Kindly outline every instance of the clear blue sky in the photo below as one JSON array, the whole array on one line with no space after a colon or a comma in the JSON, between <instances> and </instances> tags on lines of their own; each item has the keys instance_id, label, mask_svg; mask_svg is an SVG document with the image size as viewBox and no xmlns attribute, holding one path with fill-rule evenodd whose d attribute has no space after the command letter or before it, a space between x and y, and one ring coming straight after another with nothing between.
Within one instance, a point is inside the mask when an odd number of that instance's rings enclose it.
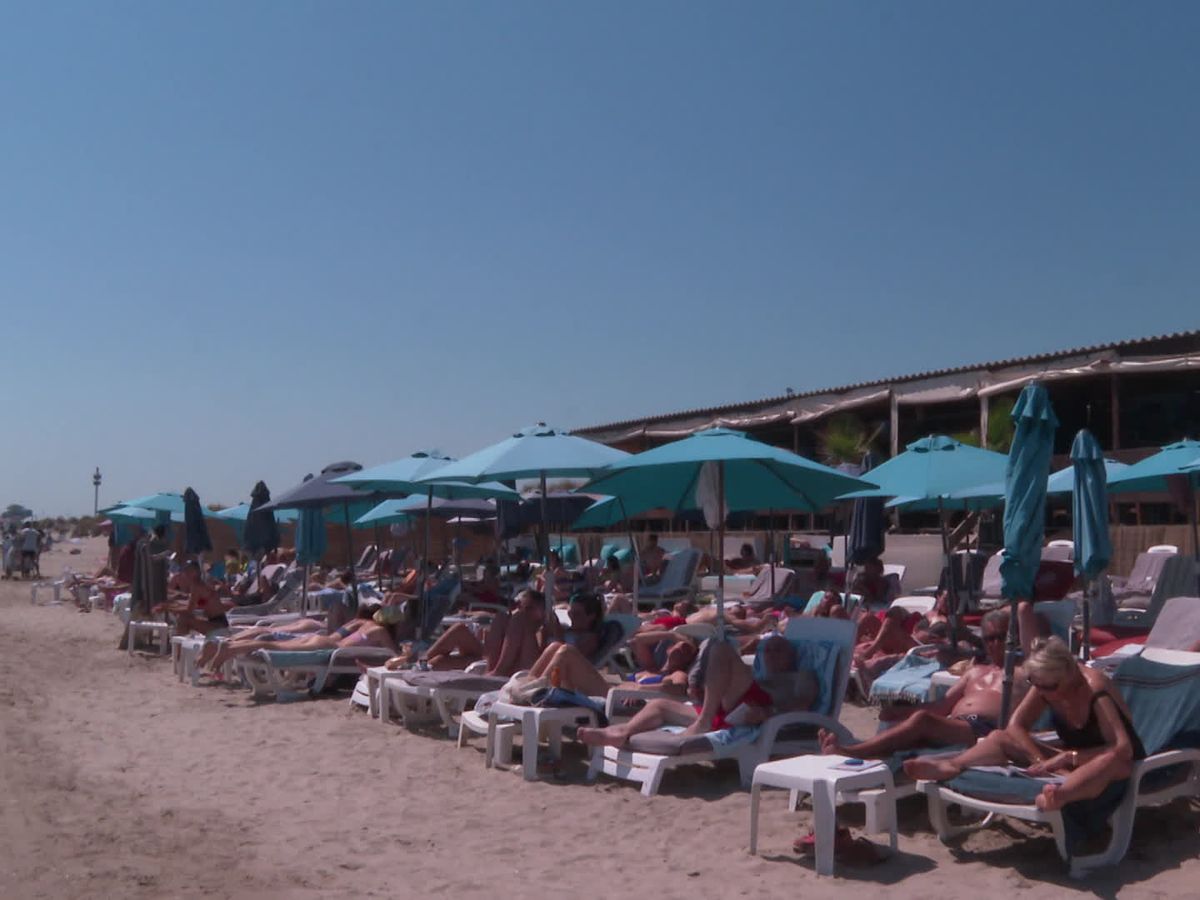
<instances>
[{"instance_id":1,"label":"clear blue sky","mask_svg":"<svg viewBox=\"0 0 1200 900\"><path fill-rule=\"evenodd\" d=\"M105 471L102 500L194 485L205 501L237 502L260 477L278 491L337 458L377 464L427 446L463 455L538 419L567 427L1196 326L1200 223L1200 6L1187 3L546 3L92 2L0 5L0 328L8 377L0 458L0 504L18 501L46 514L90 512L92 466Z\"/></svg>"}]
</instances>

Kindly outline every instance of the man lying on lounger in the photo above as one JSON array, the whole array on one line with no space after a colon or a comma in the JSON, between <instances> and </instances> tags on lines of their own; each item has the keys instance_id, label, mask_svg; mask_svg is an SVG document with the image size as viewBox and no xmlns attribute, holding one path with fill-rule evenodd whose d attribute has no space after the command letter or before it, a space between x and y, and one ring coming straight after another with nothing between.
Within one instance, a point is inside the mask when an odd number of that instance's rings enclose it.
<instances>
[{"instance_id":1,"label":"man lying on lounger","mask_svg":"<svg viewBox=\"0 0 1200 900\"><path fill-rule=\"evenodd\" d=\"M630 638L629 645L639 669L623 683L602 674L578 646L558 641L550 643L529 671L528 679L545 677L554 685L589 696L605 696L612 687L653 690L683 696L687 690L689 669L696 659L698 650L693 639L672 631L659 630L639 633Z\"/></svg>"},{"instance_id":2,"label":"man lying on lounger","mask_svg":"<svg viewBox=\"0 0 1200 900\"><path fill-rule=\"evenodd\" d=\"M927 747L971 746L999 727L1005 648L1010 616L1008 610L995 610L982 618L982 633L987 661L973 663L942 699L916 707L885 707L879 716L882 721L904 720L898 724L865 741L845 746L839 743L836 735L826 730L819 732L821 752L864 758L885 758L896 752ZM1037 635L1037 621L1028 603L1022 603L1018 614L1022 643L1025 649ZM1015 705L1020 701L1028 685L1019 667L1014 677Z\"/></svg>"},{"instance_id":3,"label":"man lying on lounger","mask_svg":"<svg viewBox=\"0 0 1200 900\"><path fill-rule=\"evenodd\" d=\"M817 696L819 686L814 672L796 668L796 650L786 638L776 635L763 640L762 660L766 675L757 680L731 643L712 641L708 648L702 696L697 703L661 698L651 700L627 722L602 728L579 728L578 740L590 745L623 746L633 735L654 730L664 725L686 725L682 737L696 736L736 726L761 724L775 712L808 710Z\"/></svg>"}]
</instances>

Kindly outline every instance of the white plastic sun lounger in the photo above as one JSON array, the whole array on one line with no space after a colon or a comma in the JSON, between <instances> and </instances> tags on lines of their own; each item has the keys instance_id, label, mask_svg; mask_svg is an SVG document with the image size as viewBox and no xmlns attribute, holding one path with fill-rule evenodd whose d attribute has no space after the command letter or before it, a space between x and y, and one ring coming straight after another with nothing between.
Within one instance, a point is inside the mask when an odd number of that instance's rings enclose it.
<instances>
[{"instance_id":1,"label":"white plastic sun lounger","mask_svg":"<svg viewBox=\"0 0 1200 900\"><path fill-rule=\"evenodd\" d=\"M849 678L849 671L854 646L855 624L847 620L819 618L796 618L789 620L786 638L797 643L809 642L834 644L838 654L830 675L829 706L822 711L780 713L767 719L754 739L724 748L718 753L704 735L671 748L679 752L666 753L652 751L670 742L670 735L661 730L632 738L628 747L594 747L587 777L594 781L601 773L640 784L642 795L648 797L658 792L664 774L672 768L724 759L737 759L742 785L749 787L756 766L777 755L794 755L815 750L817 729L824 728L833 731L843 740L851 740L850 732L838 721ZM608 716L611 721L616 705L628 699L646 699L647 692L622 691L618 687L607 698ZM788 734L794 730L802 731L800 735Z\"/></svg>"},{"instance_id":2,"label":"white plastic sun lounger","mask_svg":"<svg viewBox=\"0 0 1200 900\"><path fill-rule=\"evenodd\" d=\"M1082 878L1094 869L1119 863L1129 848L1136 812L1139 808L1163 805L1178 797L1200 797L1200 749L1171 749L1169 736L1157 748L1151 735L1194 728L1200 707L1195 701L1200 692L1200 654L1149 648L1140 656L1126 660L1113 678L1126 697L1136 729L1151 755L1135 763L1123 801L1110 816L1111 836L1105 849L1087 856L1070 854L1062 812L1043 812L1032 804L983 799L937 782L918 782L918 789L927 795L930 818L941 840L946 841L962 833L978 829L982 824L952 825L946 812L950 805L989 814L985 822L998 815L1050 825L1059 855L1068 863L1071 877ZM1188 693L1192 700L1186 721L1177 707L1169 715L1154 694ZM1156 783L1147 780L1154 774L1175 768L1174 776Z\"/></svg>"}]
</instances>

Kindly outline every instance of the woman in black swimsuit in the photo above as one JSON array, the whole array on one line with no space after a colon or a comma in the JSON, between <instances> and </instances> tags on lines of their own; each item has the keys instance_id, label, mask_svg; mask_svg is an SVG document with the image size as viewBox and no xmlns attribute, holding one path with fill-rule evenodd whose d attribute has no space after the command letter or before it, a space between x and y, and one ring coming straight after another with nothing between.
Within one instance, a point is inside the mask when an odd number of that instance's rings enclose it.
<instances>
[{"instance_id":1,"label":"woman in black swimsuit","mask_svg":"<svg viewBox=\"0 0 1200 900\"><path fill-rule=\"evenodd\" d=\"M1056 810L1068 803L1097 797L1112 783L1129 777L1133 762L1146 756L1123 700L1105 673L1081 665L1060 639L1037 639L1023 669L1031 689L1018 707L1006 730L995 732L962 754L947 759L925 758L906 761L905 772L913 778L941 781L954 777L970 766L1015 764L1025 766L1031 776L1062 775L1066 779L1061 784L1048 784L1035 802L1040 810ZM1048 707L1060 742L1053 747L1034 740L1029 730Z\"/></svg>"}]
</instances>

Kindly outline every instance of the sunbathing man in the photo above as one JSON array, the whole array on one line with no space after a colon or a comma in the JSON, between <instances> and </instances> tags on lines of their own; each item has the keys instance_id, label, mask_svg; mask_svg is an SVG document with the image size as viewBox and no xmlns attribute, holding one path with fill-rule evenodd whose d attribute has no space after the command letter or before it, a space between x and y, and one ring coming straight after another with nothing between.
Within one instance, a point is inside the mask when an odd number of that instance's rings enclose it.
<instances>
[{"instance_id":1,"label":"sunbathing man","mask_svg":"<svg viewBox=\"0 0 1200 900\"><path fill-rule=\"evenodd\" d=\"M591 745L623 746L633 735L657 729L664 725L683 725L685 737L699 735L736 726L761 724L774 712L808 710L818 695L818 683L815 674L808 670L797 670L795 648L786 638L778 635L765 639L762 651L762 660L766 674L758 681L730 643L712 641L709 645L701 702L696 704L663 698L651 700L627 722L602 728L579 728L579 741Z\"/></svg>"},{"instance_id":2,"label":"sunbathing man","mask_svg":"<svg viewBox=\"0 0 1200 900\"><path fill-rule=\"evenodd\" d=\"M395 651L394 626L381 624L380 606L372 604L360 613L372 613L369 617L356 618L332 634L301 634L285 640L268 640L264 638L226 642L214 656L210 664L212 671L217 672L225 662L233 658L244 656L261 649L271 649L291 651L327 650L354 647L379 647Z\"/></svg>"},{"instance_id":3,"label":"sunbathing man","mask_svg":"<svg viewBox=\"0 0 1200 900\"><path fill-rule=\"evenodd\" d=\"M953 757L908 759L904 765L905 773L915 779L946 781L972 766L1015 764L1028 767L1028 775L1039 777L1061 773L1064 782L1047 784L1034 802L1040 811L1058 810L1069 803L1098 797L1110 784L1129 777L1133 762L1147 755L1134 728L1128 707L1106 674L1081 663L1058 638L1038 639L1026 659L1023 679L1032 689L1020 702L1007 728L995 731L969 749ZM1050 746L1034 739L1030 732L1042 713L1049 711L1062 748Z\"/></svg>"},{"instance_id":4,"label":"sunbathing man","mask_svg":"<svg viewBox=\"0 0 1200 900\"><path fill-rule=\"evenodd\" d=\"M547 677L553 685L590 696L605 696L611 687L642 688L684 695L687 690L688 672L698 653L697 645L689 637L668 631L638 633L628 642L640 669L623 683L605 677L575 645L552 643L529 671L529 678Z\"/></svg>"},{"instance_id":5,"label":"sunbathing man","mask_svg":"<svg viewBox=\"0 0 1200 900\"><path fill-rule=\"evenodd\" d=\"M758 567L759 563L755 555L753 544L745 543L741 545L738 557L724 561L727 570L734 571L753 571Z\"/></svg>"},{"instance_id":6,"label":"sunbathing man","mask_svg":"<svg viewBox=\"0 0 1200 900\"><path fill-rule=\"evenodd\" d=\"M545 646L562 633L556 618L547 622L544 595L530 588L518 594L516 611L501 614L479 613L476 622L453 624L425 651L424 660L432 670L460 670L479 660L487 661L487 675L509 676L520 670L529 668L538 658ZM410 648L409 652L390 659L386 664L390 670L413 664L417 659Z\"/></svg>"},{"instance_id":7,"label":"sunbathing man","mask_svg":"<svg viewBox=\"0 0 1200 900\"><path fill-rule=\"evenodd\" d=\"M901 607L894 606L887 609L878 632L873 638L857 643L854 652L854 664L869 679L873 679L896 663L909 650L916 646L917 642L905 629L905 624L910 615L909 611Z\"/></svg>"},{"instance_id":8,"label":"sunbathing man","mask_svg":"<svg viewBox=\"0 0 1200 900\"><path fill-rule=\"evenodd\" d=\"M641 568L642 584L654 584L660 581L667 562L665 553L659 545L657 534L652 533L647 536L646 546L639 551L638 558Z\"/></svg>"},{"instance_id":9,"label":"sunbathing man","mask_svg":"<svg viewBox=\"0 0 1200 900\"><path fill-rule=\"evenodd\" d=\"M154 612L170 612L176 616L176 635L185 635L193 631L205 634L230 627L225 614L236 605L203 577L198 561L192 560L186 563L179 574L180 589L186 592L186 600L181 602L170 602L155 607Z\"/></svg>"},{"instance_id":10,"label":"sunbathing man","mask_svg":"<svg viewBox=\"0 0 1200 900\"><path fill-rule=\"evenodd\" d=\"M885 575L882 561L876 557L868 560L864 563L861 570L856 575L850 592L857 594L863 598L864 607L878 606L887 602L889 593L891 587Z\"/></svg>"},{"instance_id":11,"label":"sunbathing man","mask_svg":"<svg viewBox=\"0 0 1200 900\"><path fill-rule=\"evenodd\" d=\"M823 729L819 735L821 752L865 758L885 758L898 751L929 747L954 746L971 746L998 728L1001 706L1005 645L1009 621L1009 610L994 610L983 617L982 630L987 662L975 662L941 700L915 707L884 707L880 714L881 721L903 721L868 740L846 746L839 743L835 734ZM1019 670L1014 679L1015 702L1019 702L1026 688L1025 679ZM1026 644L1035 632L1031 617L1019 619Z\"/></svg>"}]
</instances>

